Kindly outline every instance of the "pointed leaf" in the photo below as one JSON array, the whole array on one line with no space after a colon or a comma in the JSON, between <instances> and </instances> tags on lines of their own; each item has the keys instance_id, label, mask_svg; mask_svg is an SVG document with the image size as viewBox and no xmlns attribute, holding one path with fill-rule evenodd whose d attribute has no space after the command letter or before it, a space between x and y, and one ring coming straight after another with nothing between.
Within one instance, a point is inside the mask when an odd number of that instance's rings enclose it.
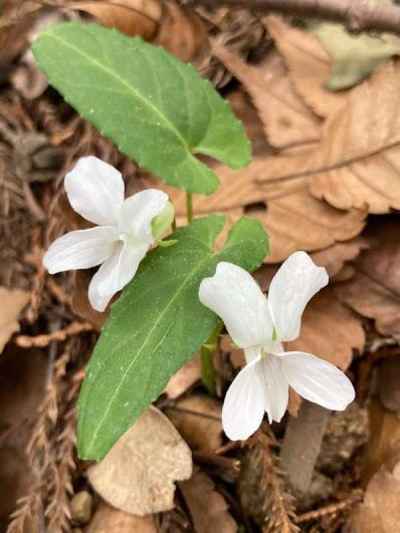
<instances>
[{"instance_id":1,"label":"pointed leaf","mask_svg":"<svg viewBox=\"0 0 400 533\"><path fill-rule=\"evenodd\" d=\"M221 98L209 82L202 79L193 67L180 61L161 48L146 43L140 38L131 38L116 31L95 24L67 23L51 27L41 34L33 46L35 57L51 82L79 112L84 117L118 145L119 149L170 184L190 192L209 194L218 188L218 178L209 168L195 157L194 152L212 156L235 168L248 164L250 157L250 144L245 136L243 126L234 116L227 102Z\"/></svg>"},{"instance_id":2,"label":"pointed leaf","mask_svg":"<svg viewBox=\"0 0 400 533\"><path fill-rule=\"evenodd\" d=\"M232 229L223 250L217 254L213 250L214 241L223 228L226 217L217 214L195 220L191 225L177 231L172 237L178 241L172 248L160 248L149 254L143 262L135 278L112 308L110 317L105 326L87 369L86 379L82 387L79 404L78 448L81 459L101 459L116 441L135 421L141 413L164 389L169 379L207 340L217 323L217 316L200 303L198 296L199 285L203 278L214 274L218 261L231 261L250 271L256 268L261 264L268 249L267 237L260 223L254 219L241 218Z\"/></svg>"}]
</instances>

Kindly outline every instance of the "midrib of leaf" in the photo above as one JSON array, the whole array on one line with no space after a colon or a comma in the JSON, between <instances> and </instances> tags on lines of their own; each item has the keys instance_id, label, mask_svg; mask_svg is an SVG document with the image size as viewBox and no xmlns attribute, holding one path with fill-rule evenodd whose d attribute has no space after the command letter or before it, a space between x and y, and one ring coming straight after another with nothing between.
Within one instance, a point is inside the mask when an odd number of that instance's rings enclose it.
<instances>
[{"instance_id":1,"label":"midrib of leaf","mask_svg":"<svg viewBox=\"0 0 400 533\"><path fill-rule=\"evenodd\" d=\"M142 346L138 351L135 357L131 360L118 385L114 390L109 403L96 429L93 433L93 436L87 449L90 449L93 443L96 439L101 427L109 413L114 402L132 366L134 365L141 355L154 331L175 301L190 281L216 254L211 254L211 255L199 263L199 264L186 278L175 294L170 300L165 308L159 316L143 342ZM124 343L122 342L115 347L115 349L110 352L110 358ZM157 349L161 341L160 341L152 351L153 352ZM234 247L234 244L228 248L230 249ZM166 335L164 335L162 339L163 341ZM93 381L96 380L94 376Z\"/></svg>"},{"instance_id":2,"label":"midrib of leaf","mask_svg":"<svg viewBox=\"0 0 400 533\"><path fill-rule=\"evenodd\" d=\"M187 151L191 154L191 150L185 140L181 135L172 122L155 107L151 102L147 100L129 84L130 83L104 65L100 63L94 58L87 54L77 47L72 45L58 36L51 33L47 33L48 36L60 42L86 59L91 63L99 68L126 87L131 94L136 97L148 107L154 111L161 119L165 123L173 130L176 136ZM109 92L117 92L113 90ZM144 54L141 50L140 53Z\"/></svg>"},{"instance_id":3,"label":"midrib of leaf","mask_svg":"<svg viewBox=\"0 0 400 533\"><path fill-rule=\"evenodd\" d=\"M279 177L268 179L268 184L275 182L287 181L299 179L307 177L311 177L317 174L324 172L328 172L333 170L342 168L364 160L377 155L393 148L400 145L400 140L399 140L376 149L358 156L340 161L332 165L322 166L315 169L310 170L297 173L283 175Z\"/></svg>"}]
</instances>

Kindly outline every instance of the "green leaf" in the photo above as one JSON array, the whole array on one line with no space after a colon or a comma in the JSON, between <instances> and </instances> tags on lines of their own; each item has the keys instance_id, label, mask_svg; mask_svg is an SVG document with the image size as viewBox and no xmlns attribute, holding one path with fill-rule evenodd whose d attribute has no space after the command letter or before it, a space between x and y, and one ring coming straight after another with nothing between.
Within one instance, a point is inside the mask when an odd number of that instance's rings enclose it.
<instances>
[{"instance_id":1,"label":"green leaf","mask_svg":"<svg viewBox=\"0 0 400 533\"><path fill-rule=\"evenodd\" d=\"M243 126L234 116L227 102L219 95L208 81L201 78L191 65L183 63L163 49L146 43L141 38L131 38L116 31L94 24L85 24L73 22L53 26L42 33L33 45L33 52L40 66L48 76L50 83L60 91L68 102L83 116L117 144L120 150L137 161L139 165L151 171L170 184L190 192L209 194L218 188L218 178L210 169L193 155L199 153L210 155L235 168L246 165L250 159L250 144L244 133Z\"/></svg>"},{"instance_id":2,"label":"green leaf","mask_svg":"<svg viewBox=\"0 0 400 533\"><path fill-rule=\"evenodd\" d=\"M217 316L200 303L198 296L199 285L203 278L214 274L217 263L223 260L235 263L250 271L256 269L260 265L268 250L268 239L260 223L254 219L242 218L233 227L223 250L218 253L213 251L214 241L223 228L226 217L219 215L213 215L195 220L191 225L177 231L171 236L178 241L172 248L159 248L148 255L142 264L135 278L112 307L111 314L106 324L89 363L79 402L78 449L81 458L100 460L117 440L135 421L143 410L160 395L170 378L207 340L218 323Z\"/></svg>"}]
</instances>

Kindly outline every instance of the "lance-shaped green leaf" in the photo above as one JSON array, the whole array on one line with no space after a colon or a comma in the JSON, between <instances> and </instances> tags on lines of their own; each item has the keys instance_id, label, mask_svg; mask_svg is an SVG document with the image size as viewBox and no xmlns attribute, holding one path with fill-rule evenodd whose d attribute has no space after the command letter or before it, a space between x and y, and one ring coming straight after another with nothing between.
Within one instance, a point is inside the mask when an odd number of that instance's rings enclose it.
<instances>
[{"instance_id":1,"label":"lance-shaped green leaf","mask_svg":"<svg viewBox=\"0 0 400 533\"><path fill-rule=\"evenodd\" d=\"M211 169L196 158L194 154L201 153L217 158L233 168L237 168L248 163L250 158L250 146L242 125L234 116L227 102L219 95L208 81L201 78L193 67L180 61L161 48L145 43L141 38L131 38L118 32L95 24L67 23L51 27L41 34L32 47L39 65L47 75L51 84L59 90L70 104L83 116L117 144L120 150L170 184L190 192L209 194L218 188L218 179Z\"/></svg>"},{"instance_id":2,"label":"lance-shaped green leaf","mask_svg":"<svg viewBox=\"0 0 400 533\"><path fill-rule=\"evenodd\" d=\"M233 227L222 251L216 253L213 249L214 241L223 228L226 217L219 215L212 215L206 218L195 220L191 225L177 231L171 238L178 241L172 247L160 248L149 254L142 264L135 278L112 307L111 314L106 324L89 363L79 402L78 449L81 458L100 460L124 432L133 424L140 414L164 389L169 379L199 348L207 340L217 323L217 316L200 303L198 296L199 285L203 278L214 274L218 261L230 261L250 271L258 267L268 251L267 237L260 223L254 219L242 218Z\"/></svg>"}]
</instances>

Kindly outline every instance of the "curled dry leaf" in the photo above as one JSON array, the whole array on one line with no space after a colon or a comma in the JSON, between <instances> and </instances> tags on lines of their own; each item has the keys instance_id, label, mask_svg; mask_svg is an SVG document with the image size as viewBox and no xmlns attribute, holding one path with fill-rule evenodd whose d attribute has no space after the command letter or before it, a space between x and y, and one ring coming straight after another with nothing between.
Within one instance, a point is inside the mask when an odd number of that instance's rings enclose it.
<instances>
[{"instance_id":1,"label":"curled dry leaf","mask_svg":"<svg viewBox=\"0 0 400 533\"><path fill-rule=\"evenodd\" d=\"M215 42L213 48L213 52L216 56L225 66L243 85L251 97L263 123L266 136L273 146L283 149L296 145L317 142L320 137L320 121L303 102L293 90L285 65L281 57L276 53L269 54L261 64L251 65L222 45Z\"/></svg>"},{"instance_id":2,"label":"curled dry leaf","mask_svg":"<svg viewBox=\"0 0 400 533\"><path fill-rule=\"evenodd\" d=\"M364 210L352 209L348 211L338 210L315 198L310 194L307 179L298 180L295 186L274 180L274 176L281 171L280 158L266 156L256 158L244 170L234 171L220 164L214 168L220 179L221 185L217 192L210 197L197 196L194 200L194 212L198 215L204 215L213 212L224 212L233 221L240 217L244 212L259 219L265 226L270 236L271 254L265 258L268 263L281 262L296 250L315 251L330 247L337 242L346 241L358 235L363 227L366 214ZM184 193L163 186L175 203L178 219L184 220L186 210ZM271 179L272 188L266 190L265 183L261 186L258 181Z\"/></svg>"},{"instance_id":3,"label":"curled dry leaf","mask_svg":"<svg viewBox=\"0 0 400 533\"><path fill-rule=\"evenodd\" d=\"M161 2L157 0L97 0L89 1L75 2L73 7L91 14L106 26L116 28L122 32L132 36L140 36L146 39L151 39L155 36L161 16L162 12Z\"/></svg>"},{"instance_id":4,"label":"curled dry leaf","mask_svg":"<svg viewBox=\"0 0 400 533\"><path fill-rule=\"evenodd\" d=\"M12 335L19 330L18 318L20 313L27 303L28 303L30 295L26 292L18 289L12 290L2 287L0 287L0 298L1 302L0 319L0 354L1 354L6 344Z\"/></svg>"},{"instance_id":5,"label":"curled dry leaf","mask_svg":"<svg viewBox=\"0 0 400 533\"><path fill-rule=\"evenodd\" d=\"M400 454L400 419L397 413L394 413L384 408L379 400L375 398L369 403L368 412L370 433L370 437L367 444L364 458L362 475L364 482L369 481L372 476L381 468L383 464L388 463Z\"/></svg>"},{"instance_id":6,"label":"curled dry leaf","mask_svg":"<svg viewBox=\"0 0 400 533\"><path fill-rule=\"evenodd\" d=\"M361 236L352 240L345 242L336 244L330 247L312 254L312 259L318 266L322 266L326 268L330 278L337 276L340 272L341 275L345 266L350 267L348 271L349 277L353 274L353 270L347 263L355 259L359 255L361 251L367 249L369 246L367 240Z\"/></svg>"},{"instance_id":7,"label":"curled dry leaf","mask_svg":"<svg viewBox=\"0 0 400 533\"><path fill-rule=\"evenodd\" d=\"M313 195L317 198L325 200L338 209L367 208L370 213L386 213L392 208L400 208L400 150L398 146L400 135L400 115L394 112L400 101L400 94L397 88L400 81L400 71L393 62L383 67L368 80L347 93L346 100L339 110L328 118L324 126L322 138L318 147L293 156L275 157L267 175L259 178L270 187L279 182L285 182L287 186L301 184L306 180Z\"/></svg>"},{"instance_id":8,"label":"curled dry leaf","mask_svg":"<svg viewBox=\"0 0 400 533\"><path fill-rule=\"evenodd\" d=\"M169 399L176 399L189 389L189 388L201 378L201 369L200 356L197 355L176 372L170 379L164 391Z\"/></svg>"},{"instance_id":9,"label":"curled dry leaf","mask_svg":"<svg viewBox=\"0 0 400 533\"><path fill-rule=\"evenodd\" d=\"M236 533L238 529L236 523L229 512L227 503L223 497L215 488L213 481L203 472L197 470L189 480L181 483L179 485L186 503L191 515L195 533Z\"/></svg>"},{"instance_id":10,"label":"curled dry leaf","mask_svg":"<svg viewBox=\"0 0 400 533\"><path fill-rule=\"evenodd\" d=\"M363 352L365 340L365 334L360 319L350 310L343 305L336 296L333 287L328 287L316 295L311 301L304 312L300 337L294 341L286 343L287 349L295 351L302 351L315 354L337 366L343 370L347 369L351 362L353 349Z\"/></svg>"},{"instance_id":11,"label":"curled dry leaf","mask_svg":"<svg viewBox=\"0 0 400 533\"><path fill-rule=\"evenodd\" d=\"M349 282L337 285L336 291L340 299L360 314L368 318L375 319L376 328L381 335L400 337L400 274L398 266L400 259L400 249L398 236L400 231L400 224L395 217L371 225L366 236L370 248L362 253L354 263L355 275Z\"/></svg>"},{"instance_id":12,"label":"curled dry leaf","mask_svg":"<svg viewBox=\"0 0 400 533\"><path fill-rule=\"evenodd\" d=\"M75 3L74 7L92 14L105 26L113 27L131 36L140 36L145 39L161 46L184 61L190 61L196 64L207 54L209 48L207 32L201 19L194 11L185 7L172 0L163 1L159 0L123 0L97 1L86 1Z\"/></svg>"},{"instance_id":13,"label":"curled dry leaf","mask_svg":"<svg viewBox=\"0 0 400 533\"><path fill-rule=\"evenodd\" d=\"M213 451L219 448L222 444L221 404L216 400L206 395L195 394L197 395L191 395L178 401L173 408L167 409L167 414L179 432L192 449L202 451Z\"/></svg>"},{"instance_id":14,"label":"curled dry leaf","mask_svg":"<svg viewBox=\"0 0 400 533\"><path fill-rule=\"evenodd\" d=\"M331 59L317 38L306 31L293 27L278 16L272 15L262 18L266 28L273 38L278 49L284 58L289 70L290 78L297 92L318 116L327 117L337 110L343 104L344 93L333 93L326 89L325 85L330 75Z\"/></svg>"},{"instance_id":15,"label":"curled dry leaf","mask_svg":"<svg viewBox=\"0 0 400 533\"><path fill-rule=\"evenodd\" d=\"M399 530L400 516L400 463L396 463L394 467L384 466L376 473L370 481L367 487L363 503L360 504L353 513L349 523L345 529L346 533L395 533Z\"/></svg>"},{"instance_id":16,"label":"curled dry leaf","mask_svg":"<svg viewBox=\"0 0 400 533\"><path fill-rule=\"evenodd\" d=\"M123 511L140 516L172 509L174 504L175 481L188 479L192 472L192 460L190 450L166 416L156 409L152 407L143 413L135 425L120 438L103 460L89 469L88 476L93 487L108 503Z\"/></svg>"},{"instance_id":17,"label":"curled dry leaf","mask_svg":"<svg viewBox=\"0 0 400 533\"><path fill-rule=\"evenodd\" d=\"M125 533L157 533L157 529L153 517L140 517L129 514L112 507L103 502L101 502L97 510L86 531L86 533L108 533L112 532Z\"/></svg>"}]
</instances>

